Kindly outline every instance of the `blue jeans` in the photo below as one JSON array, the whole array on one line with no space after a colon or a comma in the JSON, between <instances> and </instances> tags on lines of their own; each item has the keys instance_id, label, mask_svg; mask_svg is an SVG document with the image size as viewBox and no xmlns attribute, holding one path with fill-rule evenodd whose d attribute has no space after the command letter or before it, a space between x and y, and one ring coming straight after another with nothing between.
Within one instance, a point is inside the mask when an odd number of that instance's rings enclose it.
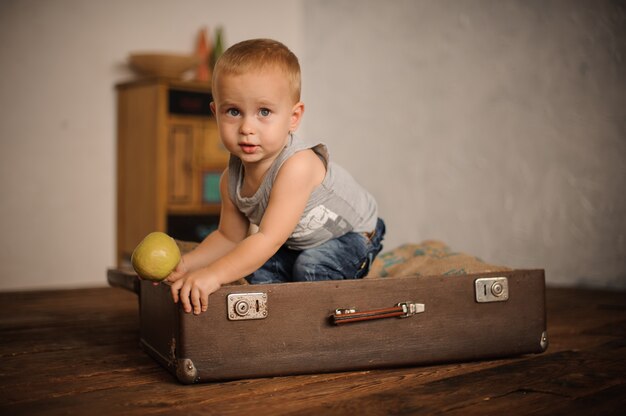
<instances>
[{"instance_id":1,"label":"blue jeans","mask_svg":"<svg viewBox=\"0 0 626 416\"><path fill-rule=\"evenodd\" d=\"M310 249L300 250L293 250L284 246L259 269L247 277L248 282L252 284L281 283L287 282L302 281L337 280L362 278L368 273L370 265L376 256L382 249L382 243L385 233L385 224L379 217L374 233L369 237L361 233L351 232Z\"/></svg>"}]
</instances>

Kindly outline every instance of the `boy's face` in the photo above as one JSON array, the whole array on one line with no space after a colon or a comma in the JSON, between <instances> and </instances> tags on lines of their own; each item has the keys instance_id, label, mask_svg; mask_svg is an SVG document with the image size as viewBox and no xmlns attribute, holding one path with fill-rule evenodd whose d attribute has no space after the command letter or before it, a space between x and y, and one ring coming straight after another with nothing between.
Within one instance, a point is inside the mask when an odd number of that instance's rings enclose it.
<instances>
[{"instance_id":1,"label":"boy's face","mask_svg":"<svg viewBox=\"0 0 626 416\"><path fill-rule=\"evenodd\" d=\"M213 93L215 102L210 105L217 119L221 139L228 151L241 159L245 167L257 166L267 169L285 146L290 133L297 129L304 110L302 102L294 103L291 97L290 85L286 77L279 71L269 69L237 75L222 74L218 76Z\"/></svg>"}]
</instances>

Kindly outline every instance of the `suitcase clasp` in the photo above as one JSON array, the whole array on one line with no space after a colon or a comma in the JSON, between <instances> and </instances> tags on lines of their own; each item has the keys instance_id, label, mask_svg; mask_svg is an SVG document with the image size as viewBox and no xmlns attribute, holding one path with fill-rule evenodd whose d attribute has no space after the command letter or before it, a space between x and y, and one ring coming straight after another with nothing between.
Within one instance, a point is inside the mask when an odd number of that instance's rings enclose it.
<instances>
[{"instance_id":1,"label":"suitcase clasp","mask_svg":"<svg viewBox=\"0 0 626 416\"><path fill-rule=\"evenodd\" d=\"M475 280L475 296L476 302L481 303L500 302L508 300L509 296L509 286L507 277L487 277L485 278L479 278Z\"/></svg>"},{"instance_id":2,"label":"suitcase clasp","mask_svg":"<svg viewBox=\"0 0 626 416\"><path fill-rule=\"evenodd\" d=\"M268 314L267 301L267 293L237 293L228 295L227 300L227 316L229 320L245 320L262 319L266 318Z\"/></svg>"}]
</instances>

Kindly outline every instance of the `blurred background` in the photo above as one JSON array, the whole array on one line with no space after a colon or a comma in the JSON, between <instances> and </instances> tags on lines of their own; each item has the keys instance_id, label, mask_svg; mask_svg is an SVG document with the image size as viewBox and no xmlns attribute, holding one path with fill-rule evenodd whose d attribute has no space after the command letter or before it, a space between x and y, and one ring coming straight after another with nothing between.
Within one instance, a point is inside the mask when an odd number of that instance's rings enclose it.
<instances>
[{"instance_id":1,"label":"blurred background","mask_svg":"<svg viewBox=\"0 0 626 416\"><path fill-rule=\"evenodd\" d=\"M549 285L626 289L626 4L622 1L597 1L273 0L259 1L173 0L111 0L103 3L78 0L3 0L0 4L0 263L0 290L106 286L106 269L116 265L116 84L136 77L126 63L132 51L167 51L193 54L198 29L223 27L225 48L246 38L269 37L282 41L300 57L303 74L303 99L307 109L300 135L328 143L333 159L344 166L376 196L388 227L385 250L434 238L492 263L521 268L545 268Z\"/></svg>"}]
</instances>

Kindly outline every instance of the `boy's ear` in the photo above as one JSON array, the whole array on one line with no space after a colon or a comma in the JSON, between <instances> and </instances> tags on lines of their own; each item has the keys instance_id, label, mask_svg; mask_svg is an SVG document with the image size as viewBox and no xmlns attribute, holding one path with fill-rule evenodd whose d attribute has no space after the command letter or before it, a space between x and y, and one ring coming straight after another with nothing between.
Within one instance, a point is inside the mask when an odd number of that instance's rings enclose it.
<instances>
[{"instance_id":1,"label":"boy's ear","mask_svg":"<svg viewBox=\"0 0 626 416\"><path fill-rule=\"evenodd\" d=\"M304 104L301 102L297 102L299 103L295 104L292 110L290 129L292 132L296 131L302 119L304 111Z\"/></svg>"},{"instance_id":2,"label":"boy's ear","mask_svg":"<svg viewBox=\"0 0 626 416\"><path fill-rule=\"evenodd\" d=\"M210 107L211 111L213 114L214 115L216 115L216 111L215 102L211 101L210 103Z\"/></svg>"}]
</instances>

